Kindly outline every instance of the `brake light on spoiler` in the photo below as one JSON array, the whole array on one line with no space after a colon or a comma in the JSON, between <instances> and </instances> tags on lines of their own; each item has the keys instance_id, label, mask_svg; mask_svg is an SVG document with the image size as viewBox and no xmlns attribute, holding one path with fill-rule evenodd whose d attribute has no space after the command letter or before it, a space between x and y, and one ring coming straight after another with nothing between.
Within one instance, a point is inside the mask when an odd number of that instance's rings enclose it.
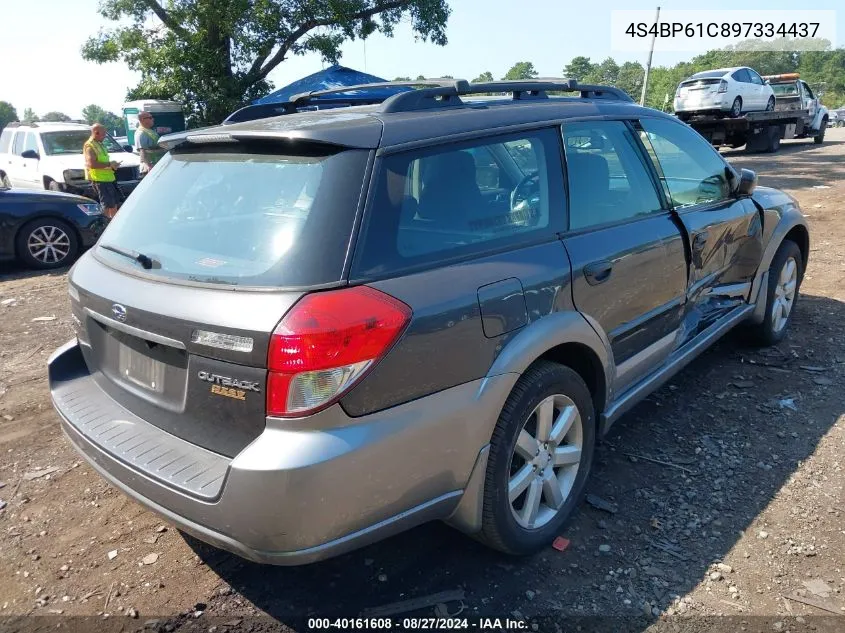
<instances>
[{"instance_id":1,"label":"brake light on spoiler","mask_svg":"<svg viewBox=\"0 0 845 633\"><path fill-rule=\"evenodd\" d=\"M314 413L334 403L386 354L408 325L412 315L410 307L391 296L372 288L361 286L306 295L286 314L272 335L268 354L267 415L278 417L299 417Z\"/></svg>"}]
</instances>

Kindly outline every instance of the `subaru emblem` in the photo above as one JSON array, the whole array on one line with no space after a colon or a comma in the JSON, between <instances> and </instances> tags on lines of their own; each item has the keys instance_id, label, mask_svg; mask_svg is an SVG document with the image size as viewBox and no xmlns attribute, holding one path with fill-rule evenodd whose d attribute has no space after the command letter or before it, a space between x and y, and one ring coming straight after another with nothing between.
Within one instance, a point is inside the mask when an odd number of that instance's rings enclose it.
<instances>
[{"instance_id":1,"label":"subaru emblem","mask_svg":"<svg viewBox=\"0 0 845 633\"><path fill-rule=\"evenodd\" d=\"M126 308L122 305L118 304L112 304L112 313L115 319L120 322L126 322L127 312Z\"/></svg>"}]
</instances>

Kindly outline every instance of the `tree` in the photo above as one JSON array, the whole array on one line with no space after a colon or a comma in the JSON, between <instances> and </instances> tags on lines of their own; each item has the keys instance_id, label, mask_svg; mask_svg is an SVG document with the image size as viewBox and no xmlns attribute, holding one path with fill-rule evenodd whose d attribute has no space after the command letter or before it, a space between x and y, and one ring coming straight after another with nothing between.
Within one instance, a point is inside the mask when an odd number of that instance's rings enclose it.
<instances>
[{"instance_id":1,"label":"tree","mask_svg":"<svg viewBox=\"0 0 845 633\"><path fill-rule=\"evenodd\" d=\"M619 69L617 77L616 86L622 89L635 100L639 100L644 79L645 68L638 62L625 62Z\"/></svg>"},{"instance_id":2,"label":"tree","mask_svg":"<svg viewBox=\"0 0 845 633\"><path fill-rule=\"evenodd\" d=\"M564 77L575 79L582 82L587 83L588 78L593 74L598 65L590 62L590 58L582 56L577 56L571 60L569 64L563 70Z\"/></svg>"},{"instance_id":3,"label":"tree","mask_svg":"<svg viewBox=\"0 0 845 633\"><path fill-rule=\"evenodd\" d=\"M491 72L487 71L482 73L472 81L475 83L482 83L491 82L495 80Z\"/></svg>"},{"instance_id":4,"label":"tree","mask_svg":"<svg viewBox=\"0 0 845 633\"><path fill-rule=\"evenodd\" d=\"M174 99L184 103L191 124L217 123L237 108L267 93L272 87L268 74L290 56L317 52L328 62L338 62L343 42L349 39L365 38L377 31L391 37L398 22L409 18L417 37L442 45L447 41L445 30L450 11L446 0L347 0L327 2L311 0L177 0L102 0L98 8L102 16L120 25L87 39L82 52L85 59L101 63L121 60L142 76L139 84L128 93L128 98L157 98Z\"/></svg>"},{"instance_id":5,"label":"tree","mask_svg":"<svg viewBox=\"0 0 845 633\"><path fill-rule=\"evenodd\" d=\"M111 112L106 111L101 107L95 104L91 104L82 109L83 119L90 125L94 123L102 123L110 133L120 136L125 135L125 122L123 118Z\"/></svg>"},{"instance_id":6,"label":"tree","mask_svg":"<svg viewBox=\"0 0 845 633\"><path fill-rule=\"evenodd\" d=\"M590 77L590 81L596 83L604 85L617 85L620 69L619 65L610 57L608 57L597 67Z\"/></svg>"},{"instance_id":7,"label":"tree","mask_svg":"<svg viewBox=\"0 0 845 633\"><path fill-rule=\"evenodd\" d=\"M393 79L393 81L400 82L409 82L411 81L410 77L405 76L401 76Z\"/></svg>"},{"instance_id":8,"label":"tree","mask_svg":"<svg viewBox=\"0 0 845 633\"><path fill-rule=\"evenodd\" d=\"M40 120L38 116L34 112L31 108L25 108L24 113L22 120L23 122L28 123L36 122Z\"/></svg>"},{"instance_id":9,"label":"tree","mask_svg":"<svg viewBox=\"0 0 845 633\"><path fill-rule=\"evenodd\" d=\"M531 79L536 78L538 74L534 67L532 62L524 61L515 63L502 79L507 80Z\"/></svg>"},{"instance_id":10,"label":"tree","mask_svg":"<svg viewBox=\"0 0 845 633\"><path fill-rule=\"evenodd\" d=\"M10 123L18 120L18 116L16 110L11 103L4 101L0 101L0 130Z\"/></svg>"},{"instance_id":11,"label":"tree","mask_svg":"<svg viewBox=\"0 0 845 633\"><path fill-rule=\"evenodd\" d=\"M416 77L416 81L422 81L426 80L426 77L423 75L419 75Z\"/></svg>"},{"instance_id":12,"label":"tree","mask_svg":"<svg viewBox=\"0 0 845 633\"><path fill-rule=\"evenodd\" d=\"M68 122L72 120L69 116L61 112L57 111L51 111L41 117L40 121L51 122Z\"/></svg>"}]
</instances>

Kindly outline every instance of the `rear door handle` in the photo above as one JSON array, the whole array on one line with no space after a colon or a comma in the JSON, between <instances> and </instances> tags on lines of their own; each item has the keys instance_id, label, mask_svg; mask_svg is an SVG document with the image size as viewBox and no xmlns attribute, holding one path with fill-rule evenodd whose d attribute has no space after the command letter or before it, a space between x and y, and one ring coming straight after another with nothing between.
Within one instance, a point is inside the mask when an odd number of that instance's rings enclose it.
<instances>
[{"instance_id":1,"label":"rear door handle","mask_svg":"<svg viewBox=\"0 0 845 633\"><path fill-rule=\"evenodd\" d=\"M708 231L703 231L696 234L693 240L693 244L692 245L694 250L698 251L702 250L705 246L707 242L709 235Z\"/></svg>"},{"instance_id":2,"label":"rear door handle","mask_svg":"<svg viewBox=\"0 0 845 633\"><path fill-rule=\"evenodd\" d=\"M589 264L584 267L584 275L589 285L597 285L606 281L611 276L613 265L610 261L600 261Z\"/></svg>"}]
</instances>

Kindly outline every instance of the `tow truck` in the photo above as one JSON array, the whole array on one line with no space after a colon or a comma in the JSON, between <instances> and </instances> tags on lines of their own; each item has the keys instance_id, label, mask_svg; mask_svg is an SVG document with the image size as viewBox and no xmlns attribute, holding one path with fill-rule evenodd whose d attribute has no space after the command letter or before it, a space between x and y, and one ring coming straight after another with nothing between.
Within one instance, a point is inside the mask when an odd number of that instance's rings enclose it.
<instances>
[{"instance_id":1,"label":"tow truck","mask_svg":"<svg viewBox=\"0 0 845 633\"><path fill-rule=\"evenodd\" d=\"M800 73L762 76L772 88L776 99L774 111L749 112L740 117L732 118L728 116L708 114L692 116L685 121L715 146L737 148L745 146L748 152L777 152L782 139L812 138L816 144L822 144L830 117L828 110L819 101L807 83L800 79Z\"/></svg>"}]
</instances>

